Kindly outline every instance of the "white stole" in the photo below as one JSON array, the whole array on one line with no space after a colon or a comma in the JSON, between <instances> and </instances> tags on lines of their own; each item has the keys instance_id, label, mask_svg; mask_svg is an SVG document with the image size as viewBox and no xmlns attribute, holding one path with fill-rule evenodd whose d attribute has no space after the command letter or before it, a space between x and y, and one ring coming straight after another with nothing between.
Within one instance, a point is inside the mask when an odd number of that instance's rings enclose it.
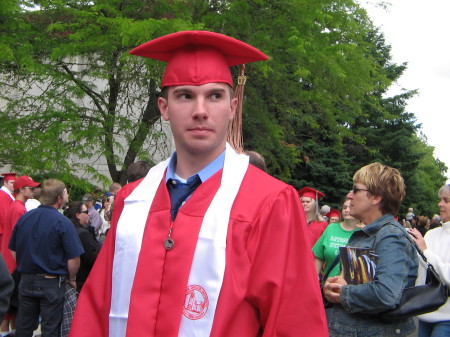
<instances>
[{"instance_id":1,"label":"white stole","mask_svg":"<svg viewBox=\"0 0 450 337\"><path fill-rule=\"evenodd\" d=\"M152 168L147 175L141 182L124 201L124 207L117 225L114 256L112 274L112 282L111 305L109 316L109 337L125 337L131 292L142 242L144 229L151 205L170 159L167 159Z\"/></svg>"},{"instance_id":2,"label":"white stole","mask_svg":"<svg viewBox=\"0 0 450 337\"><path fill-rule=\"evenodd\" d=\"M9 189L4 186L3 185L0 189L3 191L14 201L15 199L13 195L10 191Z\"/></svg>"},{"instance_id":3,"label":"white stole","mask_svg":"<svg viewBox=\"0 0 450 337\"><path fill-rule=\"evenodd\" d=\"M189 277L188 287L200 287L206 292L208 301L207 310L200 315L199 319L189 319L189 313L184 310L180 325L179 336L185 337L202 336L209 336L224 276L226 239L230 212L248 167L248 156L236 154L234 150L227 144L221 184L208 209L203 220L197 244ZM142 242L144 229L150 208L169 161L169 159L152 168L144 179L124 201L124 208L117 224L114 259L113 263L111 305L109 319L109 337L125 337L130 297ZM127 273L122 272L126 265Z\"/></svg>"},{"instance_id":4,"label":"white stole","mask_svg":"<svg viewBox=\"0 0 450 337\"><path fill-rule=\"evenodd\" d=\"M232 206L237 195L248 166L249 160L248 156L236 154L231 148L227 146L221 185L213 199L205 215L200 232L189 277L188 286L191 290L186 296L187 302L189 294L197 293L202 301L208 300L208 306L206 312L201 312L201 306L197 311L202 317L198 319L190 319L191 315L184 309L181 321L179 333L179 337L198 337L209 336L211 330L225 270L226 249L226 240L229 220ZM207 299L198 291L194 289L198 286L207 293Z\"/></svg>"}]
</instances>

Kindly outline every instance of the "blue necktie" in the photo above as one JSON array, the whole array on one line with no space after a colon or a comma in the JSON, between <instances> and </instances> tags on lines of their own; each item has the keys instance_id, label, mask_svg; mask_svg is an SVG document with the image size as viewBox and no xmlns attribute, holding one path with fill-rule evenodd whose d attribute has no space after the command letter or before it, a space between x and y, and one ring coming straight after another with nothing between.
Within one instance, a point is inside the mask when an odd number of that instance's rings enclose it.
<instances>
[{"instance_id":1,"label":"blue necktie","mask_svg":"<svg viewBox=\"0 0 450 337\"><path fill-rule=\"evenodd\" d=\"M201 178L197 175L190 177L186 183L183 183L178 180L174 179L169 179L167 183L168 188L170 196L171 204L171 215L172 221L174 221L179 209L188 196L190 196L201 183Z\"/></svg>"}]
</instances>

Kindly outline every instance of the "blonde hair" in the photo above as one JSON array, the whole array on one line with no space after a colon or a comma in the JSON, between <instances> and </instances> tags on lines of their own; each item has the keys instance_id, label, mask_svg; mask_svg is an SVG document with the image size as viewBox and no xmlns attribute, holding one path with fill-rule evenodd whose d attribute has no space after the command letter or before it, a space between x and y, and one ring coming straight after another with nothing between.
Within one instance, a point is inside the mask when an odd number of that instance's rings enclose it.
<instances>
[{"instance_id":1,"label":"blonde hair","mask_svg":"<svg viewBox=\"0 0 450 337\"><path fill-rule=\"evenodd\" d=\"M359 183L366 186L370 194L381 197L380 207L382 214L388 214L397 215L401 204L406 194L404 181L400 173L397 169L376 162L365 166L358 170L353 177L354 183Z\"/></svg>"},{"instance_id":2,"label":"blonde hair","mask_svg":"<svg viewBox=\"0 0 450 337\"><path fill-rule=\"evenodd\" d=\"M41 186L41 195L39 199L40 202L45 205L55 205L58 201L58 196L62 196L63 192L66 187L64 183L62 181L55 179L47 179L49 180L45 180Z\"/></svg>"}]
</instances>

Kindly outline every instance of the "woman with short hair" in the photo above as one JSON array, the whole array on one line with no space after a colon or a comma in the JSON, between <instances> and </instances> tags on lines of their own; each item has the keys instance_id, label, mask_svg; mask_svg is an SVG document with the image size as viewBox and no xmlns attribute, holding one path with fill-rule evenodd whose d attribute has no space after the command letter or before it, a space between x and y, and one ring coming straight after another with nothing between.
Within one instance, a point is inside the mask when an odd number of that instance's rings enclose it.
<instances>
[{"instance_id":1,"label":"woman with short hair","mask_svg":"<svg viewBox=\"0 0 450 337\"><path fill-rule=\"evenodd\" d=\"M395 219L402 201L405 195L405 187L403 179L398 170L378 163L373 163L362 168L356 172L353 178L354 186L347 196L350 200L350 214L363 222L366 226L352 235L346 246L366 249L370 251L370 255L376 257L375 266L375 274L372 281L356 284L350 284L341 276L329 277L324 286L324 297L334 305L326 310L330 337L343 336L356 336L360 337L379 336L406 336L416 330L412 318L400 319L393 322L383 321L377 314L393 308L398 304L404 289L413 286L417 276L418 260L416 250L407 236L406 230Z\"/></svg>"},{"instance_id":2,"label":"woman with short hair","mask_svg":"<svg viewBox=\"0 0 450 337\"><path fill-rule=\"evenodd\" d=\"M86 205L80 201L69 202L64 213L73 223L78 234L85 252L80 257L80 267L78 271L76 279L77 291L80 292L93 266L101 247L100 243L96 240L94 231L88 229L90 222Z\"/></svg>"}]
</instances>

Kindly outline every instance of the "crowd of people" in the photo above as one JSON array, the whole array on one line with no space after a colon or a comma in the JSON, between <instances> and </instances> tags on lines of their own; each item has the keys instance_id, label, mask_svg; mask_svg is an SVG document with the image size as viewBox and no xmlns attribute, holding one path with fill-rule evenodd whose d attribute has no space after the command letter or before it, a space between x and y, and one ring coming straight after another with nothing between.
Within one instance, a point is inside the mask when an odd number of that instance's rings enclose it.
<instances>
[{"instance_id":1,"label":"crowd of people","mask_svg":"<svg viewBox=\"0 0 450 337\"><path fill-rule=\"evenodd\" d=\"M92 214L88 214L88 207L92 206L92 198L68 203L69 197L65 184L57 179L49 179L40 184L28 176L18 176L14 173L5 173L3 177L3 184L0 194L0 211L1 247L2 273L7 272L5 280L11 279L14 286L7 297L8 308L2 306L0 336L30 336L40 323L42 330L49 335L60 335L61 323L67 283L79 292L91 269L100 250L103 238L91 224L98 218L102 227L108 227L109 219L100 214L101 211L108 213L112 204L105 202L100 210L96 210ZM106 194L113 198L118 183L114 183Z\"/></svg>"},{"instance_id":2,"label":"crowd of people","mask_svg":"<svg viewBox=\"0 0 450 337\"><path fill-rule=\"evenodd\" d=\"M67 303L69 294L76 294L80 292L93 266L108 232L116 193L123 187L118 183L113 183L103 194L98 186L90 193L86 193L80 201L69 201L68 192L64 182L54 179L45 180L42 185L26 175L19 176L15 173L3 173L3 185L0 191L0 265L2 276L2 294L0 311L1 319L0 336L31 336L40 324L44 336L67 336L74 311L66 313L65 303ZM143 178L151 167L146 161L140 161L128 166L129 182Z\"/></svg>"},{"instance_id":3,"label":"crowd of people","mask_svg":"<svg viewBox=\"0 0 450 337\"><path fill-rule=\"evenodd\" d=\"M450 283L450 185L443 186L438 193L440 214L431 220L415 215L412 208L399 223L398 212L405 195L405 186L399 170L379 163L368 164L355 173L351 190L343 199L340 211L319 203L326 194L308 185L298 190L267 174L263 156L253 151L244 151L242 143L242 94L246 79L241 65L237 88L233 89L230 67L268 59L265 54L244 42L216 33L204 31L187 31L170 34L150 41L132 50L131 54L167 62L157 103L163 119L170 123L176 150L169 158L153 167L145 162L136 162L128 168L129 183L123 187L114 182L104 194L99 187L84 195L80 201L70 201L65 183L55 178L35 183L29 176L3 175L4 185L0 192L0 312L2 336L30 337L39 325L44 336L97 337L174 336L266 336L356 336L406 336L415 330L415 324L411 317L390 321L383 320L379 314L397 306L405 288L424 282L424 267L419 261L413 242L421 249L446 284ZM450 304L446 303L436 311L419 316L419 337L450 336Z\"/></svg>"}]
</instances>

